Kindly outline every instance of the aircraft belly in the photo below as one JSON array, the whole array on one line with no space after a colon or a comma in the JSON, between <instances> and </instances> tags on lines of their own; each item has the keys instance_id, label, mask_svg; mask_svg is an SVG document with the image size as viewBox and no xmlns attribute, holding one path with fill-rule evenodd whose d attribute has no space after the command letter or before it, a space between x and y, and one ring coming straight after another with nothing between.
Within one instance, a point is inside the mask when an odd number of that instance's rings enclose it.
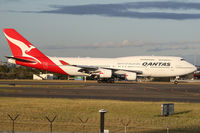
<instances>
[{"instance_id":1,"label":"aircraft belly","mask_svg":"<svg viewBox=\"0 0 200 133\"><path fill-rule=\"evenodd\" d=\"M143 73L144 76L157 77L171 77L176 76L176 72L175 74L174 71L173 71L169 68L151 68L144 70Z\"/></svg>"}]
</instances>

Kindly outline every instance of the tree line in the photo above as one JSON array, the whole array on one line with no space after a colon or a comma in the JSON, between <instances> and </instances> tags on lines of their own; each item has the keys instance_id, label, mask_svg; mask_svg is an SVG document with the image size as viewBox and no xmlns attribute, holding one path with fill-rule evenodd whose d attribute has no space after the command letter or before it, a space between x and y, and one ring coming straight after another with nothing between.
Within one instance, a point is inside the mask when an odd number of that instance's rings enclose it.
<instances>
[{"instance_id":1,"label":"tree line","mask_svg":"<svg viewBox=\"0 0 200 133\"><path fill-rule=\"evenodd\" d=\"M36 69L31 68L22 66L10 65L12 66L5 64L4 65L0 65L0 79L33 79L33 74L40 74L41 72L43 73L47 73L47 72L42 70ZM58 79L67 79L67 77L68 76L64 75L53 73ZM49 71L48 73L50 73Z\"/></svg>"}]
</instances>

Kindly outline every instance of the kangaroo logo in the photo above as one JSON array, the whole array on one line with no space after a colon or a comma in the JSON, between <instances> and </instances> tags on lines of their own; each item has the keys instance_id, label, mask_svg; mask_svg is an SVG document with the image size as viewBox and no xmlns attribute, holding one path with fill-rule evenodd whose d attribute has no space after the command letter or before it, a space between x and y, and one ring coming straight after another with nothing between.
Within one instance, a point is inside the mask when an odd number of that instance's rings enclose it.
<instances>
[{"instance_id":1,"label":"kangaroo logo","mask_svg":"<svg viewBox=\"0 0 200 133\"><path fill-rule=\"evenodd\" d=\"M22 42L18 40L14 39L10 37L5 34L6 38L15 45L19 47L20 48L22 52L22 56L25 57L29 57L34 59L41 64L41 62L39 60L32 56L26 53L28 52L35 48L35 47L31 45L29 46L28 46Z\"/></svg>"}]
</instances>

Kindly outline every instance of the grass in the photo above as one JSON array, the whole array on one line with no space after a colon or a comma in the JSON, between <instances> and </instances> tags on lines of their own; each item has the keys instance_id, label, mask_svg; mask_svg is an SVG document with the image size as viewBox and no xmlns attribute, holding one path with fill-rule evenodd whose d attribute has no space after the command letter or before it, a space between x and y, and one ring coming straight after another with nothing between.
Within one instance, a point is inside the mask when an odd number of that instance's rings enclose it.
<instances>
[{"instance_id":1,"label":"grass","mask_svg":"<svg viewBox=\"0 0 200 133\"><path fill-rule=\"evenodd\" d=\"M53 130L57 132L82 132L83 130L87 132L99 132L99 114L98 110L103 108L109 111L105 115L105 129L109 129L111 133L118 132L123 132L124 128L120 122L122 119L125 123L131 120L131 122L128 127L127 132L136 132L140 133L144 132L153 133L158 133L165 132L167 127L171 128L170 129L170 133L177 133L181 131L182 133L191 132L199 132L200 126L199 127L200 119L200 103L175 103L175 115L167 117L160 117L160 111L161 107L159 106L164 102L139 102L108 100L66 99L42 98L18 98L0 97L0 131L11 131L11 122L6 114L10 114L14 117L18 114L20 115L16 122L16 131L21 131L25 132L30 131L38 131L49 132L49 124L45 117L46 115L51 119L56 115L57 117L53 125ZM79 116L83 121L89 119L85 127L83 127L79 119L78 120Z\"/></svg>"}]
</instances>

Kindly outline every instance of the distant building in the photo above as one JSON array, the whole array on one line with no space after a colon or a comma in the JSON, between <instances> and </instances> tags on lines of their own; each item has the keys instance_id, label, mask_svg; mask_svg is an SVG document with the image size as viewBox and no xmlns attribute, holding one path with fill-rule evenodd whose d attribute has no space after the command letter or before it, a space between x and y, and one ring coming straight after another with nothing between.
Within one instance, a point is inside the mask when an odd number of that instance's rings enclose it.
<instances>
[{"instance_id":1,"label":"distant building","mask_svg":"<svg viewBox=\"0 0 200 133\"><path fill-rule=\"evenodd\" d=\"M74 80L83 80L83 76L74 76Z\"/></svg>"},{"instance_id":2,"label":"distant building","mask_svg":"<svg viewBox=\"0 0 200 133\"><path fill-rule=\"evenodd\" d=\"M33 80L53 80L54 79L54 75L49 73L48 74L44 74L40 73L41 74L33 74Z\"/></svg>"}]
</instances>

